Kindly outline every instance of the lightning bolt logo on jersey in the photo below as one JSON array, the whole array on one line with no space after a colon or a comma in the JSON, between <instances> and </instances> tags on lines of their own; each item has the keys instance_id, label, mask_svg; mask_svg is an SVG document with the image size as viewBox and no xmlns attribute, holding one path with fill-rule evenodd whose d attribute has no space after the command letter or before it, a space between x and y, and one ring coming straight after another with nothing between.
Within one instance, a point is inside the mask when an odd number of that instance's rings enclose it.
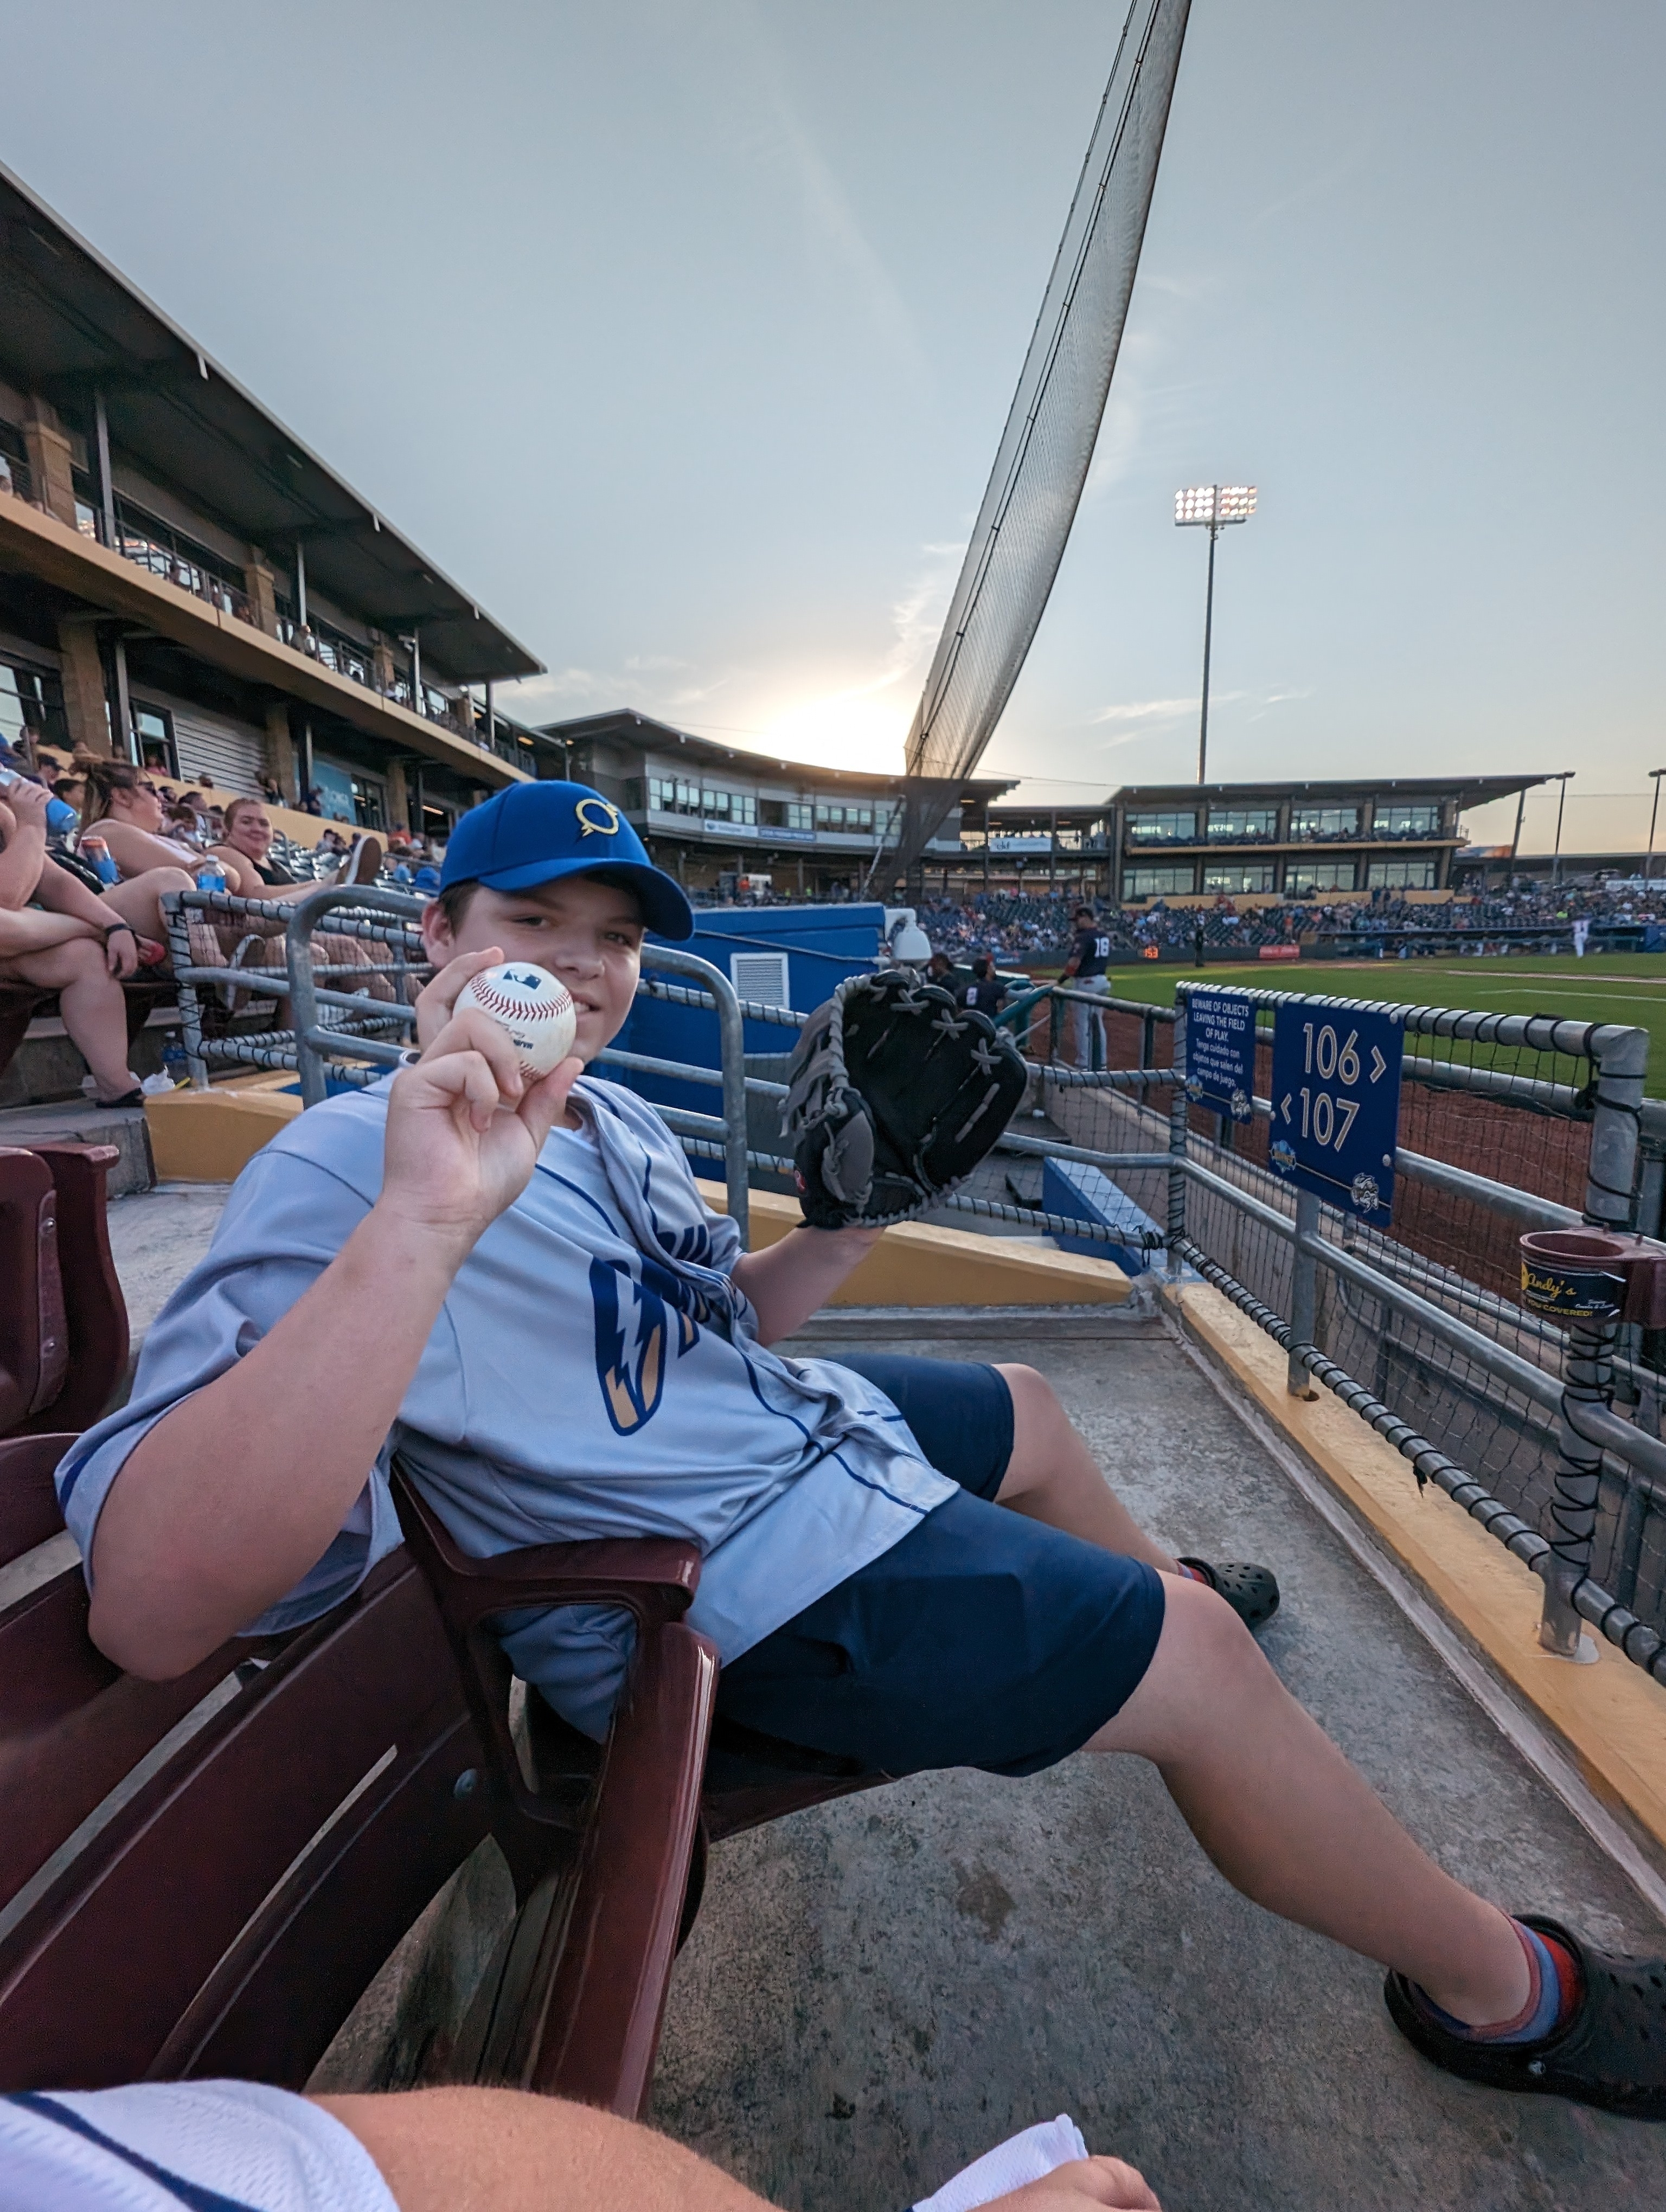
<instances>
[{"instance_id":1,"label":"lightning bolt logo on jersey","mask_svg":"<svg viewBox=\"0 0 1666 2212\"><path fill-rule=\"evenodd\" d=\"M709 1319L708 1304L696 1288L645 1254L631 1267L597 1255L590 1260L589 1281L593 1310L596 1372L608 1417L616 1432L628 1435L643 1427L659 1409L669 1361L690 1351L698 1340L700 1323Z\"/></svg>"}]
</instances>

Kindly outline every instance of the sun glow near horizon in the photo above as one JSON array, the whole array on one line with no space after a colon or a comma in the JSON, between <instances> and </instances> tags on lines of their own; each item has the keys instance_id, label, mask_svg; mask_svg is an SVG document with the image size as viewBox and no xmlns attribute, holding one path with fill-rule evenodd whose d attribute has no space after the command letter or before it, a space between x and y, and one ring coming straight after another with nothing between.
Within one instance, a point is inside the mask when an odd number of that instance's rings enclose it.
<instances>
[{"instance_id":1,"label":"sun glow near horizon","mask_svg":"<svg viewBox=\"0 0 1666 2212\"><path fill-rule=\"evenodd\" d=\"M761 733L762 745L783 757L809 765L883 774L902 773L909 709L897 700L856 690L804 701L765 719Z\"/></svg>"}]
</instances>

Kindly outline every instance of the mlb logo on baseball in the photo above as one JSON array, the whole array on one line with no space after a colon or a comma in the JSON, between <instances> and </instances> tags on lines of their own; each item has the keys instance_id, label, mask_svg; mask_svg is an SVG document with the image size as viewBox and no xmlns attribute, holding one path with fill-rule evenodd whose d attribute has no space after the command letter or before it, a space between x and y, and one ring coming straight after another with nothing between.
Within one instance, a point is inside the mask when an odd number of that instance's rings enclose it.
<instances>
[{"instance_id":1,"label":"mlb logo on baseball","mask_svg":"<svg viewBox=\"0 0 1666 2212\"><path fill-rule=\"evenodd\" d=\"M477 1008L496 1023L510 1037L522 1073L536 1079L546 1074L572 1054L576 1030L576 1012L569 991L552 974L532 963L513 963L490 967L469 980L459 996L458 1006Z\"/></svg>"}]
</instances>

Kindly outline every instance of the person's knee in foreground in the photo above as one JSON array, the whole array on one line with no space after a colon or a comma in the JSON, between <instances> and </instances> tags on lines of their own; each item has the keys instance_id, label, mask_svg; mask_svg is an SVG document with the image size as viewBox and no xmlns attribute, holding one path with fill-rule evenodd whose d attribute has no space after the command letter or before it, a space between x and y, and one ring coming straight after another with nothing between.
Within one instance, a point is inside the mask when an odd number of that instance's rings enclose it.
<instances>
[{"instance_id":1,"label":"person's knee in foreground","mask_svg":"<svg viewBox=\"0 0 1666 2212\"><path fill-rule=\"evenodd\" d=\"M696 1543L704 1564L690 1622L719 1644L724 1758L812 1757L845 1774L895 1775L958 1765L1021 1776L1085 1747L1152 1759L1206 1850L1246 1894L1389 1966L1390 2012L1417 2047L1458 2073L1666 2116L1666 2034L1627 2042L1618 1976L1564 1929L1512 1920L1436 1869L1279 1682L1230 1607L1136 1528L1032 1372L933 1361L788 1359L769 1350L822 1305L873 1245L870 1231L800 1228L767 1250L742 1255L733 1224L708 1212L666 1125L634 1094L581 1075L630 1012L644 926L686 937L692 917L608 801L579 786L520 787L460 821L424 929L439 972L418 1006L421 1057L390 1082L312 1109L264 1149L238 1182L208 1259L152 1327L130 1404L77 1443L58 1471L61 1502L90 1565L93 1635L114 1660L142 1674L179 1674L239 1632L292 1626L336 1603L398 1539L386 1474L395 1448L466 1551L651 1532ZM525 1619L502 1638L514 1668L578 1728L601 1737L629 1654L623 1617ZM508 954L557 973L575 1000L578 1057L538 1082L523 1082L504 1032L457 1000L465 981ZM331 1404L331 1423L294 1431L298 1404Z\"/></svg>"},{"instance_id":2,"label":"person's knee in foreground","mask_svg":"<svg viewBox=\"0 0 1666 2212\"><path fill-rule=\"evenodd\" d=\"M250 2082L155 2083L91 2093L36 2093L0 2100L0 2212L173 2212L181 2203L233 2212L771 2212L765 2201L711 2163L650 2129L589 2107L513 2090L466 2087L308 2097ZM998 2212L1081 2212L1088 2205L1160 2212L1158 2199L1134 2170L1115 2158L1071 2156L1029 2184L992 2195L976 2168L958 2201ZM1033 2173L1061 2154L1056 2148L1019 2167Z\"/></svg>"}]
</instances>

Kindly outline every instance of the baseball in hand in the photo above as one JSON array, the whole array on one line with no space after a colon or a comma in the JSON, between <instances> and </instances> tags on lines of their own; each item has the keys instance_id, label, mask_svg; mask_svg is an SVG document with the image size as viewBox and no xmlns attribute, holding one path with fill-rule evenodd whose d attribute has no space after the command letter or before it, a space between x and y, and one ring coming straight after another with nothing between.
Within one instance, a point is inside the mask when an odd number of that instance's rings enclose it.
<instances>
[{"instance_id":1,"label":"baseball in hand","mask_svg":"<svg viewBox=\"0 0 1666 2212\"><path fill-rule=\"evenodd\" d=\"M489 968L471 977L459 995L458 1007L475 1007L489 1016L510 1037L521 1073L532 1079L542 1078L573 1054L577 1015L568 989L546 969L530 963L508 963Z\"/></svg>"}]
</instances>

